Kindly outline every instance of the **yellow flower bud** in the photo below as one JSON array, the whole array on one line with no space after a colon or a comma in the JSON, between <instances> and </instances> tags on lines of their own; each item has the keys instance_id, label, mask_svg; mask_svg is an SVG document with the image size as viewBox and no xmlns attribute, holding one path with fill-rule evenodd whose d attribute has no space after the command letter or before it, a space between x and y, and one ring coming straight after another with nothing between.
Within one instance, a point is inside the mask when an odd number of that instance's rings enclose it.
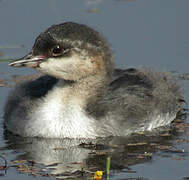
<instances>
[{"instance_id":1,"label":"yellow flower bud","mask_svg":"<svg viewBox=\"0 0 189 180\"><path fill-rule=\"evenodd\" d=\"M102 178L103 172L101 171L96 171L94 175L94 180L102 180Z\"/></svg>"}]
</instances>

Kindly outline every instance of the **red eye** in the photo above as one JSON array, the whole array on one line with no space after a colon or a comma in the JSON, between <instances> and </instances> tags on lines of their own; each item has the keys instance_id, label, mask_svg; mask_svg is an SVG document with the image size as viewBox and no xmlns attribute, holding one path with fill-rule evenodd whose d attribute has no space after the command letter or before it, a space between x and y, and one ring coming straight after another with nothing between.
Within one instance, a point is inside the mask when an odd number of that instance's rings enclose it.
<instances>
[{"instance_id":1,"label":"red eye","mask_svg":"<svg viewBox=\"0 0 189 180\"><path fill-rule=\"evenodd\" d=\"M58 45L56 46L52 49L52 55L54 56L58 56L62 54L63 49Z\"/></svg>"}]
</instances>

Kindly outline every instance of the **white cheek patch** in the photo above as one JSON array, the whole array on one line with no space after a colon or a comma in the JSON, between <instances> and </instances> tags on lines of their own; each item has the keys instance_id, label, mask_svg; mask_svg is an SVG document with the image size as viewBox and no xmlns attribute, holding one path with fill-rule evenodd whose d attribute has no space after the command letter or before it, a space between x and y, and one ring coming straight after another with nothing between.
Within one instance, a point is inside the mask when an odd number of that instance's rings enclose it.
<instances>
[{"instance_id":1,"label":"white cheek patch","mask_svg":"<svg viewBox=\"0 0 189 180\"><path fill-rule=\"evenodd\" d=\"M78 55L74 55L70 57L54 58L49 58L48 60L41 63L39 69L41 72L49 75L54 76L58 78L65 79L73 80L74 78L78 77L86 72L89 74L93 71L94 68L92 63L90 57L81 58L83 57Z\"/></svg>"},{"instance_id":2,"label":"white cheek patch","mask_svg":"<svg viewBox=\"0 0 189 180\"><path fill-rule=\"evenodd\" d=\"M50 58L46 61L41 63L40 66L40 70L43 72L52 74L56 75L57 74L66 73L66 68L70 63L74 63L75 59L76 61L75 57L65 57L63 58Z\"/></svg>"}]
</instances>

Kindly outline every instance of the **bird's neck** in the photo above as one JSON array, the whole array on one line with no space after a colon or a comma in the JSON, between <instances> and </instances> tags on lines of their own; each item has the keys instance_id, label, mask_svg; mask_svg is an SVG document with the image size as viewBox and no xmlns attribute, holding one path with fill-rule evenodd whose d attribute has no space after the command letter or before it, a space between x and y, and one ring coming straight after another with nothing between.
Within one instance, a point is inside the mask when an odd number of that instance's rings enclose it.
<instances>
[{"instance_id":1,"label":"bird's neck","mask_svg":"<svg viewBox=\"0 0 189 180\"><path fill-rule=\"evenodd\" d=\"M91 76L87 77L77 81L65 81L66 84L64 84L63 88L62 88L64 96L66 93L66 99L71 100L77 100L81 101L84 106L91 103L92 102L94 103L101 99L103 95L107 92L108 85L110 80L106 76L98 74L99 75ZM59 86L63 85L63 82L60 80L58 84L58 86Z\"/></svg>"}]
</instances>

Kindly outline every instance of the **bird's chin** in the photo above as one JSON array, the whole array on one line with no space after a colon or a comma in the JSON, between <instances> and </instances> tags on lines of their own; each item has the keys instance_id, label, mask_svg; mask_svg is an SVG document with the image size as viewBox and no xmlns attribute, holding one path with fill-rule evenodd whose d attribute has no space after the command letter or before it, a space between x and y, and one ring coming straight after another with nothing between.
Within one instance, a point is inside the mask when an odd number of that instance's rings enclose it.
<instances>
[{"instance_id":1,"label":"bird's chin","mask_svg":"<svg viewBox=\"0 0 189 180\"><path fill-rule=\"evenodd\" d=\"M24 65L24 66L29 68L40 69L40 66L41 62L39 61L37 62L31 62Z\"/></svg>"}]
</instances>

